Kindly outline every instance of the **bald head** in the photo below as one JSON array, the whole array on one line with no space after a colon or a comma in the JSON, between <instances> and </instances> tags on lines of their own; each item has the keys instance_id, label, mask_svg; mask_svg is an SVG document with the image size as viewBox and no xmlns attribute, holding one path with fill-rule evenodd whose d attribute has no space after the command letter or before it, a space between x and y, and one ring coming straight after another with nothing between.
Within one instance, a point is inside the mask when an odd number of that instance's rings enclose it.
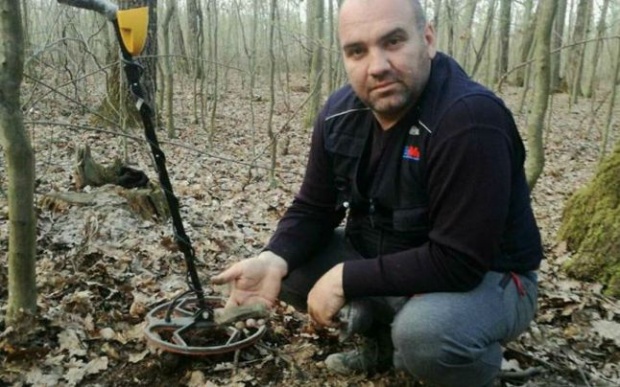
<instances>
[{"instance_id":1,"label":"bald head","mask_svg":"<svg viewBox=\"0 0 620 387\"><path fill-rule=\"evenodd\" d=\"M348 5L348 3L357 3L362 5L366 4L368 6L373 3L386 4L390 2L394 2L402 3L402 5L406 7L410 7L409 9L412 13L412 20L418 32L423 32L427 22L426 16L424 11L419 0L344 0L342 6L341 4L340 13L346 12L346 8Z\"/></svg>"}]
</instances>

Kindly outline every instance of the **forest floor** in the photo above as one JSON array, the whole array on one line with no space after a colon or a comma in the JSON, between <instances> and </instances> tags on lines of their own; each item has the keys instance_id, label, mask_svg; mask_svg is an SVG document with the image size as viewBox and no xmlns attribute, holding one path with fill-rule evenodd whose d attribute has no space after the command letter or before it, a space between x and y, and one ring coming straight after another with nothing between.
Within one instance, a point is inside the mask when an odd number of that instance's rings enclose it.
<instances>
[{"instance_id":1,"label":"forest floor","mask_svg":"<svg viewBox=\"0 0 620 387\"><path fill-rule=\"evenodd\" d=\"M6 327L7 273L6 253L0 256L0 385L29 386L304 386L414 386L401 374L389 372L368 377L339 377L326 372L323 361L330 352L351 348L352 343L339 344L335 332L313 330L304 314L282 304L267 321L266 333L257 344L233 353L203 357L187 357L160 353L145 342L143 330L147 311L187 289L184 260L173 242L171 224L141 219L129 210L113 187L88 188L94 199L86 205L50 199L49 194L75 191L72 172L76 147L90 143L95 160L106 164L126 154L131 165L157 181L144 141L124 138L92 123L93 111L103 91L101 85L80 84L77 90L64 89L66 97L27 84L24 91L26 127L33 140L37 161L37 260L38 316L35 332L27 343L15 343L11 329ZM267 134L268 90L258 90L251 98L241 85L231 83L220 97L213 135L194 120L192 86L175 95L175 124L179 138L168 141L163 130L159 134L187 232L195 248L199 273L208 294L222 294L209 283L209 277L233 262L259 252L302 180L311 130L303 129L297 109L307 97L301 83L292 86L288 104L281 101L275 107L274 127L279 141L275 189L268 174L270 149ZM600 155L605 101L585 99L569 110L566 94L553 97L548 129L545 133L546 167L533 193L533 203L544 241L546 257L540 271L540 299L538 316L526 333L505 348L505 370L518 374L535 371L522 382L510 381L505 386L620 386L620 301L603 295L601 285L567 278L560 267L571 255L556 237L565 200L592 177ZM506 87L501 95L512 109L522 130L526 128L525 115L518 112L522 89ZM0 251L7 251L8 229L6 196L0 194ZM0 187L6 192L7 182L2 169ZM141 129L134 129L129 134L141 139ZM73 103L80 96L85 107Z\"/></svg>"}]
</instances>

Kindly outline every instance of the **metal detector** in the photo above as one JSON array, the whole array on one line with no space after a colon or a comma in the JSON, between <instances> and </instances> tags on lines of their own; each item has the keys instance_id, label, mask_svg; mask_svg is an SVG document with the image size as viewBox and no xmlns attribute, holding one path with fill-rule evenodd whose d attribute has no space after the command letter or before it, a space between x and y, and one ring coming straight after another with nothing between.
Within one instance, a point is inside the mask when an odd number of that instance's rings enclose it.
<instances>
[{"instance_id":1,"label":"metal detector","mask_svg":"<svg viewBox=\"0 0 620 387\"><path fill-rule=\"evenodd\" d=\"M148 25L148 7L119 10L117 6L108 0L56 0L60 3L95 11L106 16L114 25L121 52L121 60L127 79L129 88L136 100L136 105L141 117L147 142L153 155L160 185L164 193L171 217L175 241L184 257L187 273L187 281L189 289L170 301L165 301L150 311L146 317L145 336L148 342L164 351L187 355L207 355L227 353L254 344L266 331L266 325L238 328L233 322L257 315L267 315L266 307L242 306L227 310L226 317L222 317L224 301L221 297L205 297L195 265L195 252L185 231L179 210L179 203L173 191L166 167L164 154L160 147L156 134L152 108L147 103L144 89L140 83L143 67L135 58L143 51L147 37Z\"/></svg>"}]
</instances>

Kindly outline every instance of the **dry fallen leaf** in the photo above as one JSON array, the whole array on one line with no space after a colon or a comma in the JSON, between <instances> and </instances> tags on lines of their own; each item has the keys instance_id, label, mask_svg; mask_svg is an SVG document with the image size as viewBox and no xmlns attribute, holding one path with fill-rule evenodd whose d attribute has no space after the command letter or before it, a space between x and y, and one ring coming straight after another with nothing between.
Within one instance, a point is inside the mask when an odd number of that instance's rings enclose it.
<instances>
[{"instance_id":1,"label":"dry fallen leaf","mask_svg":"<svg viewBox=\"0 0 620 387\"><path fill-rule=\"evenodd\" d=\"M58 334L58 339L61 350L67 350L69 353L69 357L78 356L86 356L86 350L83 344L79 338L76 330L70 328L63 331Z\"/></svg>"},{"instance_id":2,"label":"dry fallen leaf","mask_svg":"<svg viewBox=\"0 0 620 387\"><path fill-rule=\"evenodd\" d=\"M604 338L614 341L615 345L620 346L620 323L613 321L600 320L592 321L592 326L595 332Z\"/></svg>"}]
</instances>

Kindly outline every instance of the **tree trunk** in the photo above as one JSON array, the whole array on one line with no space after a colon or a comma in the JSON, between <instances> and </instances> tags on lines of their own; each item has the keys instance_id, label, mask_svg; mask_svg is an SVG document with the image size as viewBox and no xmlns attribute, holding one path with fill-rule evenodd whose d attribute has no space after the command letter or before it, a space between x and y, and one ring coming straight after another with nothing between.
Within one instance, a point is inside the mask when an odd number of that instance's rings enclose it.
<instances>
[{"instance_id":1,"label":"tree trunk","mask_svg":"<svg viewBox=\"0 0 620 387\"><path fill-rule=\"evenodd\" d=\"M565 21L568 0L558 0L558 6L554 23L554 28L552 38L552 50L558 50L562 47L564 39ZM557 51L552 56L551 79L551 90L553 93L562 91L562 79L561 75L562 51Z\"/></svg>"},{"instance_id":2,"label":"tree trunk","mask_svg":"<svg viewBox=\"0 0 620 387\"><path fill-rule=\"evenodd\" d=\"M36 311L37 293L35 275L36 238L36 220L34 208L34 198L35 164L33 150L23 125L23 117L20 105L20 91L23 71L24 49L19 0L6 0L0 3L0 143L4 150L8 180L9 225L8 278L8 306L6 317L7 325L14 325L18 328L28 328L27 321Z\"/></svg>"},{"instance_id":3,"label":"tree trunk","mask_svg":"<svg viewBox=\"0 0 620 387\"><path fill-rule=\"evenodd\" d=\"M172 39L174 51L175 55L181 56L174 61L179 63L181 68L184 73L189 73L189 64L188 59L189 55L186 48L186 43L183 34L180 17L180 13L176 5L175 1L175 11L172 22Z\"/></svg>"},{"instance_id":4,"label":"tree trunk","mask_svg":"<svg viewBox=\"0 0 620 387\"><path fill-rule=\"evenodd\" d=\"M609 102L609 106L606 117L605 124L605 129L603 135L603 142L601 146L601 159L605 156L608 143L612 128L613 120L613 116L617 94L618 85L620 82L620 38L618 41L617 48L616 59L613 72L613 76L611 86L611 93ZM618 30L620 31L620 27Z\"/></svg>"},{"instance_id":5,"label":"tree trunk","mask_svg":"<svg viewBox=\"0 0 620 387\"><path fill-rule=\"evenodd\" d=\"M271 155L270 178L270 185L275 188L277 184L275 176L275 172L277 157L277 137L275 132L273 129L273 118L275 103L275 76L276 62L274 50L274 33L276 16L277 0L271 0L270 11L269 44L270 70L270 98L268 122L267 126L268 128L268 136L270 140Z\"/></svg>"},{"instance_id":6,"label":"tree trunk","mask_svg":"<svg viewBox=\"0 0 620 387\"><path fill-rule=\"evenodd\" d=\"M338 51L335 46L336 44L335 34L334 19L334 13L333 0L328 0L328 30L327 32L329 36L328 55L327 73L328 81L328 88L327 92L330 93L334 91L337 88L336 83L336 78L337 72L335 68L335 64L337 61L335 58Z\"/></svg>"},{"instance_id":7,"label":"tree trunk","mask_svg":"<svg viewBox=\"0 0 620 387\"><path fill-rule=\"evenodd\" d=\"M489 3L486 18L482 41L478 50L475 57L475 60L471 75L473 78L477 74L479 67L482 62L484 55L492 29L493 23L493 17L495 12L495 8L496 0L489 0Z\"/></svg>"},{"instance_id":8,"label":"tree trunk","mask_svg":"<svg viewBox=\"0 0 620 387\"><path fill-rule=\"evenodd\" d=\"M307 0L306 3L306 36L308 75L311 71L314 52L314 47L316 44L317 37L316 28L316 22L314 18L316 14L316 7L319 2L315 0ZM311 79L309 77L309 83L311 83Z\"/></svg>"},{"instance_id":9,"label":"tree trunk","mask_svg":"<svg viewBox=\"0 0 620 387\"><path fill-rule=\"evenodd\" d=\"M533 0L526 0L523 25L523 33L520 50L520 63L524 63L529 60L532 43L534 39L534 33L537 15L533 13ZM526 67L522 67L515 72L515 85L520 86L524 86L526 77Z\"/></svg>"},{"instance_id":10,"label":"tree trunk","mask_svg":"<svg viewBox=\"0 0 620 387\"><path fill-rule=\"evenodd\" d=\"M465 14L465 19L464 36L462 48L460 58L460 62L464 69L469 72L470 51L471 49L473 32L472 28L473 22L478 0L469 0Z\"/></svg>"},{"instance_id":11,"label":"tree trunk","mask_svg":"<svg viewBox=\"0 0 620 387\"><path fill-rule=\"evenodd\" d=\"M243 89L249 89L247 92L249 102L248 106L250 114L250 119L249 126L253 132L251 139L252 142L251 146L252 154L256 151L256 146L255 142L257 137L255 131L256 126L255 123L254 98L255 73L257 69L253 65L256 52L255 42L251 41L251 47L249 46L247 37L245 32L243 20L241 13L241 6L239 0L235 0L235 7L245 55L248 63L249 83L249 87L243 87ZM253 29L255 28L255 24L253 20L252 27ZM256 6L258 0L252 1ZM253 39L255 39L255 29L253 32ZM259 17L256 13L254 17ZM255 9L257 13L257 5ZM244 83L242 79L242 85Z\"/></svg>"},{"instance_id":12,"label":"tree trunk","mask_svg":"<svg viewBox=\"0 0 620 387\"><path fill-rule=\"evenodd\" d=\"M581 44L576 44L571 50L569 56L567 72L567 81L569 86L570 96L570 103L572 107L577 101L578 97L582 95L581 82L583 67L583 60L585 49L585 45ZM587 36L587 31L589 24L589 10L592 5L592 0L579 0L573 35L573 43L584 41Z\"/></svg>"},{"instance_id":13,"label":"tree trunk","mask_svg":"<svg viewBox=\"0 0 620 387\"><path fill-rule=\"evenodd\" d=\"M312 52L312 63L309 77L311 84L317 85L317 87L308 106L305 119L305 126L309 128L312 124L320 107L322 93L323 61L324 22L324 6L322 1L317 1L312 8L315 13L312 17L311 22L315 24L314 30L315 36Z\"/></svg>"},{"instance_id":14,"label":"tree trunk","mask_svg":"<svg viewBox=\"0 0 620 387\"><path fill-rule=\"evenodd\" d=\"M440 33L439 26L440 28L439 18L442 2L441 0L435 0L434 3L433 25L437 34L439 35Z\"/></svg>"},{"instance_id":15,"label":"tree trunk","mask_svg":"<svg viewBox=\"0 0 620 387\"><path fill-rule=\"evenodd\" d=\"M30 48L30 27L29 10L29 6L26 0L22 0L21 3L22 18L23 42L25 54L27 58Z\"/></svg>"},{"instance_id":16,"label":"tree trunk","mask_svg":"<svg viewBox=\"0 0 620 387\"><path fill-rule=\"evenodd\" d=\"M202 96L198 96L199 82L204 76L203 47L204 40L203 19L202 9L198 0L188 0L187 6L188 28L188 50L190 54L193 72L194 83L193 84L193 104L194 124L201 122L202 112Z\"/></svg>"},{"instance_id":17,"label":"tree trunk","mask_svg":"<svg viewBox=\"0 0 620 387\"><path fill-rule=\"evenodd\" d=\"M202 46L203 38L202 26L203 16L199 0L187 0L187 7L188 33L188 50L191 57L190 63L192 63L193 74L195 79L201 79L203 75Z\"/></svg>"},{"instance_id":18,"label":"tree trunk","mask_svg":"<svg viewBox=\"0 0 620 387\"><path fill-rule=\"evenodd\" d=\"M509 57L510 35L511 13L511 0L501 0L500 5L499 37L499 51L497 59L497 65L495 74L495 78L492 83L495 84L508 70Z\"/></svg>"},{"instance_id":19,"label":"tree trunk","mask_svg":"<svg viewBox=\"0 0 620 387\"><path fill-rule=\"evenodd\" d=\"M219 62L218 39L219 31L218 11L217 0L209 0L208 14L209 18L210 37L209 63L213 63L213 77L210 83L211 89L211 106L209 132L209 140L212 144L216 131L216 119L219 96L218 86L219 88L219 66L217 65Z\"/></svg>"},{"instance_id":20,"label":"tree trunk","mask_svg":"<svg viewBox=\"0 0 620 387\"><path fill-rule=\"evenodd\" d=\"M170 54L170 46L171 42L170 31L170 25L176 11L176 0L167 0L166 4L167 8L162 27L163 31L163 42L165 77L166 108L167 118L166 124L168 137L171 138L176 138L176 133L174 125L174 110L173 106L174 84L174 77Z\"/></svg>"},{"instance_id":21,"label":"tree trunk","mask_svg":"<svg viewBox=\"0 0 620 387\"><path fill-rule=\"evenodd\" d=\"M454 7L453 0L446 0L445 6L446 10L446 19L447 17L446 30L447 39L446 50L447 54L453 57L455 52L454 43L454 27L456 20L454 13Z\"/></svg>"},{"instance_id":22,"label":"tree trunk","mask_svg":"<svg viewBox=\"0 0 620 387\"><path fill-rule=\"evenodd\" d=\"M537 25L535 35L536 40L534 57L536 65L536 82L534 95L531 108L531 115L528 120L527 137L527 150L528 156L526 166L527 181L531 191L535 185L542 171L544 165L543 132L544 120L546 113L548 104L550 85L550 45L551 33L557 2L557 0L547 0L539 6L540 11Z\"/></svg>"},{"instance_id":23,"label":"tree trunk","mask_svg":"<svg viewBox=\"0 0 620 387\"><path fill-rule=\"evenodd\" d=\"M140 81L146 93L146 102L151 106L155 117L158 117L156 102L157 80L157 19L156 14L157 0L119 0L119 9L124 9L149 6L149 17L147 38L145 47L141 55L140 62L145 68ZM109 117L114 122L121 122L120 127L140 127L141 119L135 105L135 101L125 85L124 76L121 72L120 62L113 68L106 80L107 94L99 108L98 112L105 117ZM118 62L119 51L118 45L115 41L109 49L108 62Z\"/></svg>"},{"instance_id":24,"label":"tree trunk","mask_svg":"<svg viewBox=\"0 0 620 387\"><path fill-rule=\"evenodd\" d=\"M594 95L597 84L598 77L596 76L598 68L600 51L602 43L602 38L604 34L606 25L605 21L610 1L608 0L604 0L600 15L599 21L597 27L597 32L594 50L591 62L590 60L591 70L590 75L589 84L586 91L586 96L590 97Z\"/></svg>"},{"instance_id":25,"label":"tree trunk","mask_svg":"<svg viewBox=\"0 0 620 387\"><path fill-rule=\"evenodd\" d=\"M158 54L157 35L157 0L119 0L118 4L120 9L134 8L148 6L148 12L149 16L147 38L145 47L140 60L144 67L144 72L141 79L141 83L145 90L147 97L147 101L157 116L156 104L154 103L157 90L157 58ZM135 100L131 99L129 103L133 104Z\"/></svg>"}]
</instances>

